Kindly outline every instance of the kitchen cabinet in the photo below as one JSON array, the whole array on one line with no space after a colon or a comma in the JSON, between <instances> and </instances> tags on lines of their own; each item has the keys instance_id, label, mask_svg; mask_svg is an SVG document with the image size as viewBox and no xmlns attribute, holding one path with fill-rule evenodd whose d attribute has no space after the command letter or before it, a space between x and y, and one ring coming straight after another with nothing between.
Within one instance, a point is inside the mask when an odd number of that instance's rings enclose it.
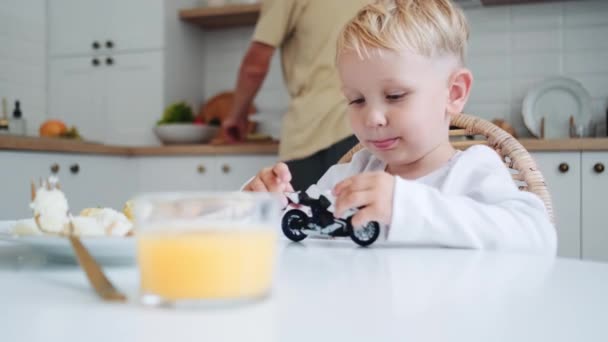
<instances>
[{"instance_id":1,"label":"kitchen cabinet","mask_svg":"<svg viewBox=\"0 0 608 342\"><path fill-rule=\"evenodd\" d=\"M136 159L138 174L136 178L138 179L138 189L145 192L168 191L197 191L214 190L218 175L215 158L211 157L187 156L189 157L177 156L175 157L164 156L160 157L141 157Z\"/></svg>"},{"instance_id":2,"label":"kitchen cabinet","mask_svg":"<svg viewBox=\"0 0 608 342\"><path fill-rule=\"evenodd\" d=\"M97 57L78 57L55 59L50 62L49 112L51 117L62 120L69 125L78 127L81 134L87 140L127 145L153 143L157 142L152 130L163 105L163 77L162 72L163 60L161 52L147 52L101 58Z\"/></svg>"},{"instance_id":3,"label":"kitchen cabinet","mask_svg":"<svg viewBox=\"0 0 608 342\"><path fill-rule=\"evenodd\" d=\"M183 24L175 14L180 6L192 6L199 0L132 0L128 1L110 0L106 1L90 0L54 0L48 2L49 30L48 117L62 119L70 126L75 125L87 139L115 145L156 145L160 143L153 133L153 127L167 105L177 101L186 101L196 109L201 100L203 75L195 71L201 70L204 59L204 39L198 34L192 34L195 29Z\"/></svg>"},{"instance_id":4,"label":"kitchen cabinet","mask_svg":"<svg viewBox=\"0 0 608 342\"><path fill-rule=\"evenodd\" d=\"M111 141L125 145L151 144L157 141L152 129L161 115L164 104L163 97L163 65L164 61L163 54L159 51L154 52L138 53L113 56L111 60L111 65L104 66L107 70L104 91L100 93L105 99L105 111L102 115L105 119L105 127L111 128Z\"/></svg>"},{"instance_id":5,"label":"kitchen cabinet","mask_svg":"<svg viewBox=\"0 0 608 342\"><path fill-rule=\"evenodd\" d=\"M606 194L608 194L608 173L605 169L608 165L608 152L583 152L581 165L582 183L582 244L583 248L582 253L583 258L592 260L603 261L608 261L608 209L606 199Z\"/></svg>"},{"instance_id":6,"label":"kitchen cabinet","mask_svg":"<svg viewBox=\"0 0 608 342\"><path fill-rule=\"evenodd\" d=\"M105 118L105 110L104 106L105 96L102 95L106 88L105 75L101 72L99 64L99 59L92 57L74 57L51 60L49 64L49 72L50 86L48 90L48 101L50 118L62 120L70 125L77 126L81 134L87 139L93 141L105 141L107 129L99 129L108 126L104 124Z\"/></svg>"},{"instance_id":7,"label":"kitchen cabinet","mask_svg":"<svg viewBox=\"0 0 608 342\"><path fill-rule=\"evenodd\" d=\"M101 50L101 42L98 40L106 38L102 29L106 16L107 7L104 1L88 0L53 0L47 2L47 6L49 34L48 36L49 44L49 56L68 55L90 54Z\"/></svg>"},{"instance_id":8,"label":"kitchen cabinet","mask_svg":"<svg viewBox=\"0 0 608 342\"><path fill-rule=\"evenodd\" d=\"M132 160L125 157L115 156L96 156L75 154L0 151L0 164L4 166L1 173L2 177L3 193L0 209L0 220L6 220L31 217L31 212L29 208L30 198L30 182L54 174L59 177L62 187L67 196L72 213L77 214L82 208L89 207L106 206L120 209L124 204L136 191Z\"/></svg>"},{"instance_id":9,"label":"kitchen cabinet","mask_svg":"<svg viewBox=\"0 0 608 342\"><path fill-rule=\"evenodd\" d=\"M235 155L233 156L221 156L217 157L217 170L221 173L217 183L216 190L226 190L224 191L238 190L243 185L252 177L256 175L261 169L275 164L278 160L277 156L259 155Z\"/></svg>"},{"instance_id":10,"label":"kitchen cabinet","mask_svg":"<svg viewBox=\"0 0 608 342\"><path fill-rule=\"evenodd\" d=\"M159 49L163 47L163 28L164 0L131 0L127 1L113 0L53 0L48 2L49 42L49 55L54 57L63 56L104 54L145 49ZM145 15L136 15L142 12L145 7Z\"/></svg>"},{"instance_id":11,"label":"kitchen cabinet","mask_svg":"<svg viewBox=\"0 0 608 342\"><path fill-rule=\"evenodd\" d=\"M587 260L608 261L608 211L605 207L605 195L608 191L608 173L605 169L608 164L608 152L597 152L586 151L582 152L535 152L533 156L545 178L552 196L556 217L556 227L558 234L558 255L566 257L580 257Z\"/></svg>"},{"instance_id":12,"label":"kitchen cabinet","mask_svg":"<svg viewBox=\"0 0 608 342\"><path fill-rule=\"evenodd\" d=\"M537 152L532 154L538 166L544 177L551 194L553 203L555 218L555 222L558 238L558 255L564 257L581 258L581 200L580 196L581 190L581 164L580 160L581 156L581 152Z\"/></svg>"},{"instance_id":13,"label":"kitchen cabinet","mask_svg":"<svg viewBox=\"0 0 608 342\"><path fill-rule=\"evenodd\" d=\"M74 154L61 154L47 157L46 163L52 162L57 164L61 167L57 174L75 215L85 207L110 207L120 210L126 201L134 196L137 191L137 184L134 178L134 161L126 157L118 156L98 156Z\"/></svg>"},{"instance_id":14,"label":"kitchen cabinet","mask_svg":"<svg viewBox=\"0 0 608 342\"><path fill-rule=\"evenodd\" d=\"M72 213L76 214L86 207L109 207L120 210L128 199L141 192L171 191L236 191L263 167L274 164L278 158L273 155L178 156L133 157L121 156L90 155L73 153L57 153L6 151L0 151L0 163L3 167L0 173L2 177L2 191L0 211L0 220L10 220L32 216L29 208L30 198L30 182L51 175L59 177L63 190L68 198Z\"/></svg>"},{"instance_id":15,"label":"kitchen cabinet","mask_svg":"<svg viewBox=\"0 0 608 342\"><path fill-rule=\"evenodd\" d=\"M218 191L236 191L250 178L256 174L262 168L273 164L277 161L277 156L239 155L237 156L215 156L195 157L185 156L169 157L165 156L159 157L141 157L137 158L139 174L139 182L138 187L140 191L177 191L181 190Z\"/></svg>"}]
</instances>

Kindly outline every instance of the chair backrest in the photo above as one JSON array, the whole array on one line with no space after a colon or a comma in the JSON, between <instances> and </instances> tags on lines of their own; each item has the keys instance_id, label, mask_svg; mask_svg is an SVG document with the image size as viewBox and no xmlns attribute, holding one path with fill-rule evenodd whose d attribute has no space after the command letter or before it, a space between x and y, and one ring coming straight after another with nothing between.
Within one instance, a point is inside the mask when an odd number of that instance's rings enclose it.
<instances>
[{"instance_id":1,"label":"chair backrest","mask_svg":"<svg viewBox=\"0 0 608 342\"><path fill-rule=\"evenodd\" d=\"M486 144L495 150L509 169L510 169L514 180L521 190L532 192L538 196L543 202L551 221L554 222L553 206L550 194L543 177L535 162L527 150L511 135L489 121L471 115L463 114L453 114L451 120L451 126L458 128L450 131L450 136L482 136L487 140L477 140L472 144ZM358 144L341 158L338 163L342 163L349 162L354 154L363 148L362 144Z\"/></svg>"}]
</instances>

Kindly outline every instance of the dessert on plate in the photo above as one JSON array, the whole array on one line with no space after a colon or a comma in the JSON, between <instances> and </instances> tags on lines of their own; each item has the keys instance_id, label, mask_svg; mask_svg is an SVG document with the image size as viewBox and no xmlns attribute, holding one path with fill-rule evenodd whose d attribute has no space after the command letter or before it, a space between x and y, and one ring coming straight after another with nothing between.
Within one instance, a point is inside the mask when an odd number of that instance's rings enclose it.
<instances>
[{"instance_id":1,"label":"dessert on plate","mask_svg":"<svg viewBox=\"0 0 608 342\"><path fill-rule=\"evenodd\" d=\"M32 187L33 200L30 205L35 217L17 221L12 230L13 235L67 235L71 233L81 236L129 236L133 235L132 205L130 201L125 204L122 213L111 208L87 208L82 210L77 217L70 214L67 198L63 192L58 186L58 181L56 177L51 177L38 188Z\"/></svg>"}]
</instances>

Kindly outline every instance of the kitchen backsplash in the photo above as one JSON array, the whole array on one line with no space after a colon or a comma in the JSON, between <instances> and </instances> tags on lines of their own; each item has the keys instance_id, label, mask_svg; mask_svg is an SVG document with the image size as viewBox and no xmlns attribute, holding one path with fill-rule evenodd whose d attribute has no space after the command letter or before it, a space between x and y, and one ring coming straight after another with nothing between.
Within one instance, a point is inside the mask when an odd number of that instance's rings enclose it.
<instances>
[{"instance_id":1,"label":"kitchen backsplash","mask_svg":"<svg viewBox=\"0 0 608 342\"><path fill-rule=\"evenodd\" d=\"M522 102L528 87L551 75L563 75L580 81L593 97L594 119L603 123L605 119L604 113L608 104L608 24L608 1L598 0L557 3L468 8L466 12L471 28L471 34L468 64L474 73L475 79L471 98L465 111L488 119L499 118L507 119L522 136L529 135L521 117ZM206 97L234 87L239 65L253 32L251 28L206 32L206 48L207 54L204 68ZM276 112L287 107L288 96L283 85L279 59L277 53L269 74L256 102L259 108Z\"/></svg>"},{"instance_id":2,"label":"kitchen backsplash","mask_svg":"<svg viewBox=\"0 0 608 342\"><path fill-rule=\"evenodd\" d=\"M20 100L24 116L28 123L28 134L36 134L39 126L46 116L46 0L1 0L0 13L0 97L7 97L9 113L11 115L15 99Z\"/></svg>"}]
</instances>

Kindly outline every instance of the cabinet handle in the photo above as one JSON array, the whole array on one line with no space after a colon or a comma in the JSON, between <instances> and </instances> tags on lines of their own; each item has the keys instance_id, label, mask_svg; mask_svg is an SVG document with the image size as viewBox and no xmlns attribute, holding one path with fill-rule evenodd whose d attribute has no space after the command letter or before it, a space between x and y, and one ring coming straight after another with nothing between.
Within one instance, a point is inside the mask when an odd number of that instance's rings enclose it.
<instances>
[{"instance_id":1,"label":"cabinet handle","mask_svg":"<svg viewBox=\"0 0 608 342\"><path fill-rule=\"evenodd\" d=\"M605 168L604 164L602 163L596 163L594 166L594 171L599 174L604 172Z\"/></svg>"},{"instance_id":2,"label":"cabinet handle","mask_svg":"<svg viewBox=\"0 0 608 342\"><path fill-rule=\"evenodd\" d=\"M70 172L73 174L78 174L80 169L80 168L78 164L74 164L70 166Z\"/></svg>"},{"instance_id":3,"label":"cabinet handle","mask_svg":"<svg viewBox=\"0 0 608 342\"><path fill-rule=\"evenodd\" d=\"M56 174L59 172L60 168L60 166L56 163L55 163L51 165L50 169L51 173Z\"/></svg>"},{"instance_id":4,"label":"cabinet handle","mask_svg":"<svg viewBox=\"0 0 608 342\"><path fill-rule=\"evenodd\" d=\"M110 40L108 40L107 42L106 40L105 46L106 44L106 48L111 49L114 47L114 43Z\"/></svg>"},{"instance_id":5,"label":"cabinet handle","mask_svg":"<svg viewBox=\"0 0 608 342\"><path fill-rule=\"evenodd\" d=\"M561 173L567 173L569 170L569 165L566 163L560 163L558 168Z\"/></svg>"},{"instance_id":6,"label":"cabinet handle","mask_svg":"<svg viewBox=\"0 0 608 342\"><path fill-rule=\"evenodd\" d=\"M93 58L92 61L92 65L96 67L97 66L100 64L99 60L97 58Z\"/></svg>"},{"instance_id":7,"label":"cabinet handle","mask_svg":"<svg viewBox=\"0 0 608 342\"><path fill-rule=\"evenodd\" d=\"M106 60L106 64L109 66L114 64L114 62L113 58L109 57L107 57Z\"/></svg>"},{"instance_id":8,"label":"cabinet handle","mask_svg":"<svg viewBox=\"0 0 608 342\"><path fill-rule=\"evenodd\" d=\"M100 48L100 46L99 42L95 41L92 43L92 47L95 51L96 50Z\"/></svg>"},{"instance_id":9,"label":"cabinet handle","mask_svg":"<svg viewBox=\"0 0 608 342\"><path fill-rule=\"evenodd\" d=\"M230 173L231 169L231 168L228 164L224 164L222 167L222 171L225 175L226 174Z\"/></svg>"},{"instance_id":10,"label":"cabinet handle","mask_svg":"<svg viewBox=\"0 0 608 342\"><path fill-rule=\"evenodd\" d=\"M197 172L200 174L204 174L206 171L206 169L204 165L200 164L197 168Z\"/></svg>"}]
</instances>

